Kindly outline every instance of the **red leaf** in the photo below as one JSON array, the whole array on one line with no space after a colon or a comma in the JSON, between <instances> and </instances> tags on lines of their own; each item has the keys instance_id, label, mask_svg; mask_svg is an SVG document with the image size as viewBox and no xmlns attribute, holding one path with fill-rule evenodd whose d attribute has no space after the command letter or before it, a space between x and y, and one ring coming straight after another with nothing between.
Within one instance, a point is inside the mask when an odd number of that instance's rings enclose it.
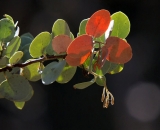
<instances>
[{"instance_id":1,"label":"red leaf","mask_svg":"<svg viewBox=\"0 0 160 130\"><path fill-rule=\"evenodd\" d=\"M109 37L106 41L106 45L105 45L108 50L108 54L106 59L110 61L111 62L123 64L129 61L132 57L132 50L129 44L125 41L124 40L117 37Z\"/></svg>"},{"instance_id":2,"label":"red leaf","mask_svg":"<svg viewBox=\"0 0 160 130\"><path fill-rule=\"evenodd\" d=\"M79 57L79 58L89 53L90 52L91 52L93 45L92 37L88 35L82 35L78 37L72 41L70 45L69 45L67 50L67 54L71 54L73 58L74 57Z\"/></svg>"},{"instance_id":3,"label":"red leaf","mask_svg":"<svg viewBox=\"0 0 160 130\"><path fill-rule=\"evenodd\" d=\"M66 58L65 58L67 63L71 66L78 66L84 63L90 54L91 53L87 53L87 54L81 57L80 57L73 55L76 57L72 57L72 55L67 55Z\"/></svg>"},{"instance_id":4,"label":"red leaf","mask_svg":"<svg viewBox=\"0 0 160 130\"><path fill-rule=\"evenodd\" d=\"M104 34L107 29L109 25L111 20L110 16L110 12L106 10L102 9L103 10L100 10L96 12L91 16L86 25L86 32L87 34L92 36L96 38L96 37L100 37L103 33Z\"/></svg>"},{"instance_id":5,"label":"red leaf","mask_svg":"<svg viewBox=\"0 0 160 130\"><path fill-rule=\"evenodd\" d=\"M74 66L78 66L84 63L85 61L91 53L91 51L93 47L93 43L92 39L93 40L91 36L87 35L82 35L80 36L75 39L71 43L68 47L67 52L66 61L69 65Z\"/></svg>"},{"instance_id":6,"label":"red leaf","mask_svg":"<svg viewBox=\"0 0 160 130\"><path fill-rule=\"evenodd\" d=\"M69 45L72 41L72 40L69 36L65 35L59 35L55 37L54 38L52 41L52 46L53 50L59 54L67 51L67 49Z\"/></svg>"}]
</instances>

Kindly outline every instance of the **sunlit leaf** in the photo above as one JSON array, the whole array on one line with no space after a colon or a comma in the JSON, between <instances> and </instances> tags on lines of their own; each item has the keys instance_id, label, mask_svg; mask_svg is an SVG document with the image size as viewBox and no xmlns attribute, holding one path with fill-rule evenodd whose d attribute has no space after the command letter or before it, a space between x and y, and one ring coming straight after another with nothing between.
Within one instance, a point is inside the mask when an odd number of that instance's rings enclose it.
<instances>
[{"instance_id":1,"label":"sunlit leaf","mask_svg":"<svg viewBox=\"0 0 160 130\"><path fill-rule=\"evenodd\" d=\"M70 30L68 24L66 23L67 22L62 19L58 19L58 21L57 19L53 25L52 30L53 36L62 35L62 34L70 36Z\"/></svg>"},{"instance_id":2,"label":"sunlit leaf","mask_svg":"<svg viewBox=\"0 0 160 130\"><path fill-rule=\"evenodd\" d=\"M55 52L59 54L65 52L66 52L69 45L72 41L72 40L69 36L65 35L59 35L55 37L54 38L52 41L52 47Z\"/></svg>"},{"instance_id":3,"label":"sunlit leaf","mask_svg":"<svg viewBox=\"0 0 160 130\"><path fill-rule=\"evenodd\" d=\"M104 38L105 40L110 36L114 26L114 20L111 20L109 26L104 35L105 37Z\"/></svg>"},{"instance_id":4,"label":"sunlit leaf","mask_svg":"<svg viewBox=\"0 0 160 130\"><path fill-rule=\"evenodd\" d=\"M42 80L42 83L46 85L53 83L58 77L62 71L66 63L66 61L64 60L57 62L52 62L50 63L46 66L45 67L43 71L41 76Z\"/></svg>"},{"instance_id":5,"label":"sunlit leaf","mask_svg":"<svg viewBox=\"0 0 160 130\"><path fill-rule=\"evenodd\" d=\"M19 62L19 61L23 56L23 52L22 51L18 51L16 52L10 57L9 62L11 64L15 64Z\"/></svg>"},{"instance_id":6,"label":"sunlit leaf","mask_svg":"<svg viewBox=\"0 0 160 130\"><path fill-rule=\"evenodd\" d=\"M113 29L111 35L111 36L115 36L119 37L123 39L127 37L130 31L130 22L128 18L124 13L120 12L118 12L114 13L111 17L112 20L114 20L114 24Z\"/></svg>"},{"instance_id":7,"label":"sunlit leaf","mask_svg":"<svg viewBox=\"0 0 160 130\"><path fill-rule=\"evenodd\" d=\"M67 63L66 65L63 69L61 73L57 79L56 81L59 83L66 83L70 81L73 77L76 72L77 67L69 66Z\"/></svg>"},{"instance_id":8,"label":"sunlit leaf","mask_svg":"<svg viewBox=\"0 0 160 130\"><path fill-rule=\"evenodd\" d=\"M18 102L14 101L14 105L19 109L22 110L25 104L25 102Z\"/></svg>"},{"instance_id":9,"label":"sunlit leaf","mask_svg":"<svg viewBox=\"0 0 160 130\"><path fill-rule=\"evenodd\" d=\"M107 60L111 62L123 64L129 61L132 57L132 50L129 44L124 40L117 37L109 37L106 41L106 46L108 50Z\"/></svg>"},{"instance_id":10,"label":"sunlit leaf","mask_svg":"<svg viewBox=\"0 0 160 130\"><path fill-rule=\"evenodd\" d=\"M73 41L74 40L74 36L72 32L70 32L70 37Z\"/></svg>"},{"instance_id":11,"label":"sunlit leaf","mask_svg":"<svg viewBox=\"0 0 160 130\"><path fill-rule=\"evenodd\" d=\"M30 81L37 81L41 79L41 73L40 75L39 70L44 68L45 67L41 64L39 63L41 62L37 62L26 66L23 68L22 67L20 72L21 74L22 75L28 79ZM31 60L32 59L28 60L25 62L33 61Z\"/></svg>"},{"instance_id":12,"label":"sunlit leaf","mask_svg":"<svg viewBox=\"0 0 160 130\"><path fill-rule=\"evenodd\" d=\"M51 36L49 32L43 32L39 34L38 34L34 39L30 45L29 51L31 56L34 58L37 58L43 55L44 53L45 55L45 48L47 47L51 40Z\"/></svg>"},{"instance_id":13,"label":"sunlit leaf","mask_svg":"<svg viewBox=\"0 0 160 130\"><path fill-rule=\"evenodd\" d=\"M19 49L21 41L21 38L18 36L17 36L13 38L7 46L8 47L4 50L3 55L4 57L4 55L9 58Z\"/></svg>"},{"instance_id":14,"label":"sunlit leaf","mask_svg":"<svg viewBox=\"0 0 160 130\"><path fill-rule=\"evenodd\" d=\"M74 85L73 87L76 89L84 89L88 87L94 83L95 81L93 78L91 81L79 83Z\"/></svg>"},{"instance_id":15,"label":"sunlit leaf","mask_svg":"<svg viewBox=\"0 0 160 130\"><path fill-rule=\"evenodd\" d=\"M100 78L101 77L98 77L96 79L96 83L100 86L104 86L106 82L106 77L104 76Z\"/></svg>"},{"instance_id":16,"label":"sunlit leaf","mask_svg":"<svg viewBox=\"0 0 160 130\"><path fill-rule=\"evenodd\" d=\"M14 20L13 19L10 15L6 14L3 16L6 17L8 19L14 24Z\"/></svg>"},{"instance_id":17,"label":"sunlit leaf","mask_svg":"<svg viewBox=\"0 0 160 130\"><path fill-rule=\"evenodd\" d=\"M87 34L92 36L95 37L99 37L103 34L104 34L107 29L109 25L110 21L111 20L109 11L103 9L101 10L100 10L96 12L91 16L86 25L86 32Z\"/></svg>"},{"instance_id":18,"label":"sunlit leaf","mask_svg":"<svg viewBox=\"0 0 160 130\"><path fill-rule=\"evenodd\" d=\"M18 74L14 74L8 78L0 84L0 94L5 98L12 101L16 101L20 102L27 101L31 98L33 94L33 90L27 79L25 77L21 76Z\"/></svg>"},{"instance_id":19,"label":"sunlit leaf","mask_svg":"<svg viewBox=\"0 0 160 130\"><path fill-rule=\"evenodd\" d=\"M88 19L83 19L85 20L82 20L79 27L79 31L78 36L85 34L86 34L86 25L88 21Z\"/></svg>"},{"instance_id":20,"label":"sunlit leaf","mask_svg":"<svg viewBox=\"0 0 160 130\"><path fill-rule=\"evenodd\" d=\"M12 21L7 18L4 18L0 20L0 41L4 42L8 42L14 37L15 31L15 27Z\"/></svg>"},{"instance_id":21,"label":"sunlit leaf","mask_svg":"<svg viewBox=\"0 0 160 130\"><path fill-rule=\"evenodd\" d=\"M92 49L93 45L92 37L88 35L82 35L78 37L72 41L68 47L67 52L68 56L67 54L66 60L69 65L73 66L77 66L81 64L83 64L90 54Z\"/></svg>"},{"instance_id":22,"label":"sunlit leaf","mask_svg":"<svg viewBox=\"0 0 160 130\"><path fill-rule=\"evenodd\" d=\"M118 73L122 71L124 67L124 64L118 64L116 68L108 73L113 74L114 74Z\"/></svg>"}]
</instances>

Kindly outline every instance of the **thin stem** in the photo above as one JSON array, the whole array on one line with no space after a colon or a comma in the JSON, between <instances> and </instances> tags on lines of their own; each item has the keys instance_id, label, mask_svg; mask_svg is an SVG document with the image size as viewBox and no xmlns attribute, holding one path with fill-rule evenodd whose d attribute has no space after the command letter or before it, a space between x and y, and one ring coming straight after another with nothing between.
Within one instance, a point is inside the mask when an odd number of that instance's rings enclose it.
<instances>
[{"instance_id":1,"label":"thin stem","mask_svg":"<svg viewBox=\"0 0 160 130\"><path fill-rule=\"evenodd\" d=\"M64 58L66 57L66 53L65 55L63 55L53 56L55 55L43 57L36 59L33 60L25 63L19 63L12 65L9 64L5 67L1 69L0 68L0 72L4 72L8 70L10 71L13 69L11 68L18 67L23 68L24 67L34 63L47 61L48 60L53 60L61 58L65 59Z\"/></svg>"}]
</instances>

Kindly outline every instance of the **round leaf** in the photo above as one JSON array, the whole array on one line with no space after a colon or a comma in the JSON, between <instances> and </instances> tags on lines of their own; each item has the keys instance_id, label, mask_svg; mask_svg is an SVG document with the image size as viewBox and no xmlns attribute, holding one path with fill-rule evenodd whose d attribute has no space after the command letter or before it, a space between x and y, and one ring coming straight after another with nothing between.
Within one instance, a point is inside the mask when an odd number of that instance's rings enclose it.
<instances>
[{"instance_id":1,"label":"round leaf","mask_svg":"<svg viewBox=\"0 0 160 130\"><path fill-rule=\"evenodd\" d=\"M62 53L66 52L69 45L72 41L72 40L69 36L65 35L59 35L55 37L54 38L52 41L52 47L55 52L59 54Z\"/></svg>"},{"instance_id":2,"label":"round leaf","mask_svg":"<svg viewBox=\"0 0 160 130\"><path fill-rule=\"evenodd\" d=\"M21 38L18 36L17 36L13 38L10 42L5 50L4 50L3 55L4 57L4 55L9 58L18 50L21 42Z\"/></svg>"},{"instance_id":3,"label":"round leaf","mask_svg":"<svg viewBox=\"0 0 160 130\"><path fill-rule=\"evenodd\" d=\"M53 83L58 77L62 71L66 63L66 61L64 60L57 62L52 62L47 65L44 69L41 76L42 80L42 83L46 85Z\"/></svg>"},{"instance_id":4,"label":"round leaf","mask_svg":"<svg viewBox=\"0 0 160 130\"><path fill-rule=\"evenodd\" d=\"M15 32L15 28L13 23L10 19L6 18L4 18L0 20L0 41L5 42L9 42L14 36Z\"/></svg>"},{"instance_id":5,"label":"round leaf","mask_svg":"<svg viewBox=\"0 0 160 130\"><path fill-rule=\"evenodd\" d=\"M114 13L111 17L112 20L114 20L114 24L113 29L111 35L111 36L115 36L119 37L123 39L127 37L130 31L130 22L128 18L124 13L120 12L118 12Z\"/></svg>"},{"instance_id":6,"label":"round leaf","mask_svg":"<svg viewBox=\"0 0 160 130\"><path fill-rule=\"evenodd\" d=\"M13 18L9 15L5 14L4 17L6 17L8 19L14 24L14 22Z\"/></svg>"},{"instance_id":7,"label":"round leaf","mask_svg":"<svg viewBox=\"0 0 160 130\"><path fill-rule=\"evenodd\" d=\"M22 62L26 62L28 59L32 59L32 58L29 52L29 48L30 44L25 45L21 50L23 53L24 53L22 59L21 60Z\"/></svg>"},{"instance_id":8,"label":"round leaf","mask_svg":"<svg viewBox=\"0 0 160 130\"><path fill-rule=\"evenodd\" d=\"M47 47L51 40L51 36L49 32L43 32L41 33L35 37L35 38L30 45L29 51L31 56L34 58L37 58L43 55L44 53L45 55L45 48Z\"/></svg>"},{"instance_id":9,"label":"round leaf","mask_svg":"<svg viewBox=\"0 0 160 130\"><path fill-rule=\"evenodd\" d=\"M20 102L27 101L31 98L33 94L33 90L27 79L22 76L19 75L19 74L15 74L11 76L6 80L4 81L0 84L0 92L4 98L5 98L12 101L16 101Z\"/></svg>"},{"instance_id":10,"label":"round leaf","mask_svg":"<svg viewBox=\"0 0 160 130\"><path fill-rule=\"evenodd\" d=\"M70 30L68 24L66 23L67 22L62 19L57 19L59 20L55 21L54 25L53 23L52 32L53 36L62 35L62 34L70 36Z\"/></svg>"},{"instance_id":11,"label":"round leaf","mask_svg":"<svg viewBox=\"0 0 160 130\"><path fill-rule=\"evenodd\" d=\"M21 75L22 75L28 79L30 81L39 81L37 80L41 79L41 73L40 75L39 70L44 68L44 66L41 66L43 65L39 63L41 62L37 62L32 64L31 64L21 69ZM30 60L25 61L28 62L32 60Z\"/></svg>"},{"instance_id":12,"label":"round leaf","mask_svg":"<svg viewBox=\"0 0 160 130\"><path fill-rule=\"evenodd\" d=\"M73 67L66 64L66 65L63 69L61 73L57 79L56 81L59 83L66 83L70 81L73 77L76 72L77 67Z\"/></svg>"},{"instance_id":13,"label":"round leaf","mask_svg":"<svg viewBox=\"0 0 160 130\"><path fill-rule=\"evenodd\" d=\"M34 40L28 36L23 35L22 37L21 35L21 44L19 50L22 50L23 47L28 44L32 44L30 43Z\"/></svg>"},{"instance_id":14,"label":"round leaf","mask_svg":"<svg viewBox=\"0 0 160 130\"><path fill-rule=\"evenodd\" d=\"M132 50L129 44L124 40L117 37L109 37L106 41L106 45L105 45L108 50L107 60L111 62L123 64L129 61L132 57Z\"/></svg>"},{"instance_id":15,"label":"round leaf","mask_svg":"<svg viewBox=\"0 0 160 130\"><path fill-rule=\"evenodd\" d=\"M25 34L21 35L21 37L24 36L31 38L33 41L34 38L32 34L28 33L23 33Z\"/></svg>"},{"instance_id":16,"label":"round leaf","mask_svg":"<svg viewBox=\"0 0 160 130\"><path fill-rule=\"evenodd\" d=\"M103 34L104 34L107 29L109 25L110 21L111 20L109 11L103 9L101 10L100 10L96 12L91 16L86 25L86 32L87 34L92 36L95 37L99 37Z\"/></svg>"},{"instance_id":17,"label":"round leaf","mask_svg":"<svg viewBox=\"0 0 160 130\"><path fill-rule=\"evenodd\" d=\"M86 25L88 21L88 19L83 19L85 20L82 20L79 27L79 31L78 36L85 34L86 34L86 30L84 29L86 29Z\"/></svg>"},{"instance_id":18,"label":"round leaf","mask_svg":"<svg viewBox=\"0 0 160 130\"><path fill-rule=\"evenodd\" d=\"M11 64L15 64L19 62L19 61L23 56L23 52L22 51L18 51L16 52L10 57L9 62Z\"/></svg>"}]
</instances>

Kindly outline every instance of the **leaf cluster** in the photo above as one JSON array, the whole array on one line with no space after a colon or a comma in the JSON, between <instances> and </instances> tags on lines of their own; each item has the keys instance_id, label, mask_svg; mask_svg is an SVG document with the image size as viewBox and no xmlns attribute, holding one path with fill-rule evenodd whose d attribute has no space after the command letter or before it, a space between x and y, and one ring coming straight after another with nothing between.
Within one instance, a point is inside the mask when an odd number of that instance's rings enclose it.
<instances>
[{"instance_id":1,"label":"leaf cluster","mask_svg":"<svg viewBox=\"0 0 160 130\"><path fill-rule=\"evenodd\" d=\"M128 18L125 14L121 12L117 12L111 15L108 10L103 9L94 13L90 18L82 20L79 27L79 31L76 37L71 32L68 25L65 20L61 19L56 20L53 25L51 32L42 32L35 37L33 37L30 33L26 33L20 36L19 35L19 28L11 16L5 15L0 21L0 98L5 98L13 102L18 109L22 109L26 101L30 100L34 92L30 82L34 82L41 79L43 84L46 85L52 84L55 81L61 84L68 83L73 77L76 72L77 67L85 70L88 74L92 74L94 78L90 81L76 84L75 83L74 88L78 89L82 89L86 88L94 83L98 83L96 84L104 87L102 94L102 98L103 106L107 108L110 103L113 105L114 103L114 98L112 94L108 91L106 84L106 74L115 74L120 72L124 69L124 64L128 62L132 57L132 50L125 38L127 37L130 31L130 22ZM44 62L49 60L52 61L48 64L44 66Z\"/></svg>"}]
</instances>

